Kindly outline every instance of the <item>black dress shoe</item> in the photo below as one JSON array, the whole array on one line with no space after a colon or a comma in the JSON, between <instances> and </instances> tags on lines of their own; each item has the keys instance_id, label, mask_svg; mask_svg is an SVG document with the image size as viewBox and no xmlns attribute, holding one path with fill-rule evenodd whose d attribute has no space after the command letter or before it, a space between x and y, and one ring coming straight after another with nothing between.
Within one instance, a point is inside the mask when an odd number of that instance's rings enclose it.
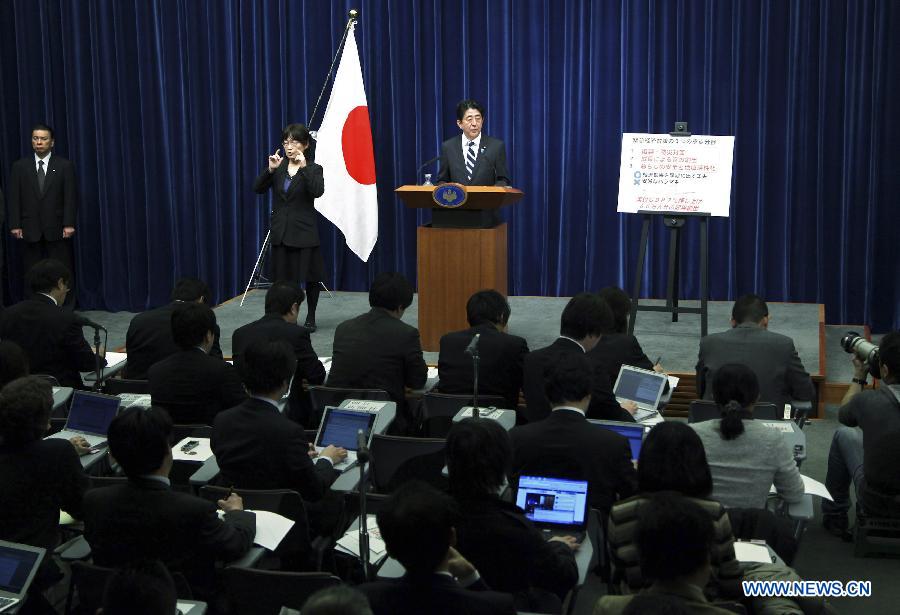
<instances>
[{"instance_id":1,"label":"black dress shoe","mask_svg":"<svg viewBox=\"0 0 900 615\"><path fill-rule=\"evenodd\" d=\"M851 542L853 539L853 535L849 528L849 523L846 515L826 515L822 517L823 528L830 534L841 539L846 542Z\"/></svg>"},{"instance_id":2,"label":"black dress shoe","mask_svg":"<svg viewBox=\"0 0 900 615\"><path fill-rule=\"evenodd\" d=\"M314 332L318 329L314 320L311 320L307 319L303 326L306 330L310 332Z\"/></svg>"}]
</instances>

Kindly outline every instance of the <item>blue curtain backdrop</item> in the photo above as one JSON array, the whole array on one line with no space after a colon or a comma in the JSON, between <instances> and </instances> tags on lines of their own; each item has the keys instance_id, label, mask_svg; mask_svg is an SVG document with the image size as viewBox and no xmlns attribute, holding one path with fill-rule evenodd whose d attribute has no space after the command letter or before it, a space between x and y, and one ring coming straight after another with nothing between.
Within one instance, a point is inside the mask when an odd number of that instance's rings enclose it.
<instances>
[{"instance_id":1,"label":"blue curtain backdrop","mask_svg":"<svg viewBox=\"0 0 900 615\"><path fill-rule=\"evenodd\" d=\"M138 310L164 302L176 276L199 275L210 283L220 301L242 291L266 231L268 202L249 189L286 122L308 120L344 27L348 7L362 11L357 33L372 120L379 188L380 238L368 265L346 250L341 234L323 220L321 227L331 287L363 291L376 272L393 268L415 277L415 228L424 218L403 208L391 191L398 185L416 182L415 167L437 153L440 141L456 133L454 102L472 96L487 105L486 132L506 140L514 182L528 197L505 215L510 223L510 294L567 295L613 283L631 286L641 220L615 213L621 132L668 132L675 120L686 120L695 134L736 134L731 218L711 222L711 294L717 300L755 291L773 301L824 302L830 323L870 323L878 330L900 327L900 285L897 195L900 191L900 61L900 4L886 1L707 1L365 0L354 2L266 0L0 0L0 180L5 186L12 161L29 152L29 125L44 119L56 128L56 151L76 163L80 197L75 247L82 307ZM655 229L643 296L664 296L668 239L661 225ZM19 247L6 239L10 288L20 293ZM685 255L689 271L697 270L696 228L689 229ZM698 296L699 275L685 275L683 296ZM321 120L327 94L312 126Z\"/></svg>"}]
</instances>

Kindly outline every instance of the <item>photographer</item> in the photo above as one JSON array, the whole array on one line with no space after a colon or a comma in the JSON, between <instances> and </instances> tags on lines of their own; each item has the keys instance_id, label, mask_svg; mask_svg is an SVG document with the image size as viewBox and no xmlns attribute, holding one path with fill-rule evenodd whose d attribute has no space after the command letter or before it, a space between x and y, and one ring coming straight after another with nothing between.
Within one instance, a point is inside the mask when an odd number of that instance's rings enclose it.
<instances>
[{"instance_id":1,"label":"photographer","mask_svg":"<svg viewBox=\"0 0 900 615\"><path fill-rule=\"evenodd\" d=\"M857 501L863 511L876 516L900 516L900 506L893 502L900 493L900 481L896 469L900 463L900 332L896 331L884 336L878 354L878 370L882 383L879 389L864 390L870 366L853 354L854 379L843 399L838 418L841 424L835 432L829 453L825 484L835 501L822 501L823 525L827 531L846 540L851 538L848 528L849 491L851 480L856 488Z\"/></svg>"}]
</instances>

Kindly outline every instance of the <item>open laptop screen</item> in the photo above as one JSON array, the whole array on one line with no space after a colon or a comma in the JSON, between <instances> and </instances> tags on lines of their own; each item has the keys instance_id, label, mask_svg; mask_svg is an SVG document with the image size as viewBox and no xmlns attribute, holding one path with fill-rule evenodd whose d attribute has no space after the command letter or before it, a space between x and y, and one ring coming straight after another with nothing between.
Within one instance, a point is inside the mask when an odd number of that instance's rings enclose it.
<instances>
[{"instance_id":1,"label":"open laptop screen","mask_svg":"<svg viewBox=\"0 0 900 615\"><path fill-rule=\"evenodd\" d=\"M536 524L545 527L565 527L584 526L586 521L587 497L588 485L587 481L538 476L520 476L516 496L516 504L525 511L526 517Z\"/></svg>"},{"instance_id":2,"label":"open laptop screen","mask_svg":"<svg viewBox=\"0 0 900 615\"><path fill-rule=\"evenodd\" d=\"M666 376L651 371L637 369L630 366L623 365L615 385L614 393L617 398L631 400L638 404L651 408L656 408L658 404L666 383Z\"/></svg>"},{"instance_id":3,"label":"open laptop screen","mask_svg":"<svg viewBox=\"0 0 900 615\"><path fill-rule=\"evenodd\" d=\"M326 407L316 442L316 446L324 447L332 444L355 452L358 448L357 430L362 430L365 435L367 442L378 413L350 410L334 407Z\"/></svg>"},{"instance_id":4,"label":"open laptop screen","mask_svg":"<svg viewBox=\"0 0 900 615\"><path fill-rule=\"evenodd\" d=\"M591 420L590 422L608 430L613 431L627 438L631 449L632 460L639 459L640 452L645 430L645 426L636 422L632 424L607 421Z\"/></svg>"},{"instance_id":5,"label":"open laptop screen","mask_svg":"<svg viewBox=\"0 0 900 615\"><path fill-rule=\"evenodd\" d=\"M40 552L31 550L20 549L4 544L0 546L0 590L19 595L23 590L40 556Z\"/></svg>"},{"instance_id":6,"label":"open laptop screen","mask_svg":"<svg viewBox=\"0 0 900 615\"><path fill-rule=\"evenodd\" d=\"M106 435L111 422L118 412L120 401L117 397L108 396L80 391L75 391L73 397L66 426L66 430L79 431L101 435Z\"/></svg>"}]
</instances>

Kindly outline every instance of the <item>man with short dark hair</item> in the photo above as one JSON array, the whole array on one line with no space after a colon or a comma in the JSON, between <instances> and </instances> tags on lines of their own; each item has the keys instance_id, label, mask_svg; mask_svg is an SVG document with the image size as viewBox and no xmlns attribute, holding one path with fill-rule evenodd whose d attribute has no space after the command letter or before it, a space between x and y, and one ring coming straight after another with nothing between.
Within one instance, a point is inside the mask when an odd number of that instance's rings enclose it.
<instances>
[{"instance_id":1,"label":"man with short dark hair","mask_svg":"<svg viewBox=\"0 0 900 615\"><path fill-rule=\"evenodd\" d=\"M171 490L168 476L173 464L171 447L172 421L162 408L131 407L112 420L107 434L110 453L128 477L128 483L89 490L84 498L85 537L90 545L94 563L100 566L117 567L142 559L160 559L172 570L184 573L195 593L205 600L212 594L215 560L228 561L238 558L251 547L255 533L255 513L244 511L241 497L233 493L217 505L226 512L221 520L213 503L186 493Z\"/></svg>"},{"instance_id":2,"label":"man with short dark hair","mask_svg":"<svg viewBox=\"0 0 900 615\"><path fill-rule=\"evenodd\" d=\"M23 272L28 272L40 259L47 258L57 260L69 270L73 271L72 262L71 240L75 232L77 195L74 166L71 162L52 152L55 142L52 128L45 124L39 123L33 126L31 132L31 144L33 155L20 159L11 166L9 190L9 226L11 235L16 239L24 240Z\"/></svg>"},{"instance_id":3,"label":"man with short dark hair","mask_svg":"<svg viewBox=\"0 0 900 615\"><path fill-rule=\"evenodd\" d=\"M95 354L84 338L82 329L74 313L60 308L69 292L70 271L63 263L52 259L46 259L37 263L29 270L26 280L33 296L7 309L0 316L0 338L17 343L27 354L31 373L53 375L61 386L83 389L84 385L79 372L93 370L95 366ZM105 360L101 358L101 364L106 365Z\"/></svg>"},{"instance_id":4,"label":"man with short dark hair","mask_svg":"<svg viewBox=\"0 0 900 615\"><path fill-rule=\"evenodd\" d=\"M482 290L475 293L469 298L466 307L469 329L448 333L441 337L438 365L439 379L437 390L443 393L456 394L472 394L474 384L472 356L466 351L474 336L479 335L478 347L479 357L479 395L501 395L506 399L505 408L516 409L522 383L523 363L529 349L524 338L507 333L507 326L511 312L508 302L504 296L495 290Z\"/></svg>"},{"instance_id":5,"label":"man with short dark hair","mask_svg":"<svg viewBox=\"0 0 900 615\"><path fill-rule=\"evenodd\" d=\"M532 352L524 360L524 393L526 401L525 415L529 422L536 422L550 415L551 406L546 394L546 381L549 370L564 356L572 354L583 355L591 350L598 342L603 332L612 329L613 316L609 306L595 294L585 292L574 296L563 310L560 321L560 337L549 346ZM592 370L593 387L587 412L587 418L626 421L634 421L633 414L638 407L631 401L622 406L616 401L604 366L589 360Z\"/></svg>"},{"instance_id":6,"label":"man with short dark hair","mask_svg":"<svg viewBox=\"0 0 900 615\"><path fill-rule=\"evenodd\" d=\"M755 295L749 294L741 297L734 303L730 330L708 335L700 341L699 356L696 368L698 394L704 399L713 400L712 384L717 368L730 363L739 363L749 366L756 374L760 387L759 402L774 403L780 413L785 404L793 401L810 402L814 396L813 384L800 359L792 339L786 336L768 330L769 313L765 300Z\"/></svg>"},{"instance_id":7,"label":"man with short dark hair","mask_svg":"<svg viewBox=\"0 0 900 615\"><path fill-rule=\"evenodd\" d=\"M312 594L303 605L302 610L294 613L305 615L373 615L372 610L365 596L355 588L344 585L337 585L319 590Z\"/></svg>"},{"instance_id":8,"label":"man with short dark hair","mask_svg":"<svg viewBox=\"0 0 900 615\"><path fill-rule=\"evenodd\" d=\"M625 437L588 422L586 414L590 405L594 368L582 353L561 354L549 370L546 379L546 394L552 406L551 414L542 420L516 427L510 432L513 448L513 474L525 473L555 476L561 464L569 472L589 481L589 491L592 507L607 512L616 500L632 495L636 489L637 478L628 441Z\"/></svg>"},{"instance_id":9,"label":"man with short dark hair","mask_svg":"<svg viewBox=\"0 0 900 615\"><path fill-rule=\"evenodd\" d=\"M208 354L215 340L216 320L213 310L204 304L190 303L173 311L171 317L172 338L181 350L149 367L148 378L152 403L166 408L177 424L198 424L211 425L214 417L219 411L238 405L247 398L237 372L233 366Z\"/></svg>"},{"instance_id":10,"label":"man with short dark hair","mask_svg":"<svg viewBox=\"0 0 900 615\"><path fill-rule=\"evenodd\" d=\"M232 338L232 352L235 366L240 370L244 351L251 342L259 340L271 341L284 340L292 346L296 362L296 369L290 389L290 416L302 424L311 426L310 421L312 416L309 396L303 392L303 380L312 385L323 384L326 375L325 370L311 344L308 330L297 325L299 310L305 296L303 290L295 282L277 282L266 292L265 303L265 315L260 319L242 326L235 331Z\"/></svg>"},{"instance_id":11,"label":"man with short dark hair","mask_svg":"<svg viewBox=\"0 0 900 615\"><path fill-rule=\"evenodd\" d=\"M457 124L463 134L450 138L442 143L437 183L452 182L473 186L481 185L494 186L505 186L511 183L507 165L505 144L501 140L482 134L482 128L485 115L485 108L474 100L466 99L459 102L456 108Z\"/></svg>"},{"instance_id":12,"label":"man with short dark hair","mask_svg":"<svg viewBox=\"0 0 900 615\"><path fill-rule=\"evenodd\" d=\"M455 522L458 515L453 498L420 481L411 481L398 488L379 508L376 517L388 554L402 564L407 574L400 579L362 584L357 588L367 596L375 615L408 615L426 613L437 615L515 613L512 595L489 591L476 569L454 548L456 542Z\"/></svg>"},{"instance_id":13,"label":"man with short dark hair","mask_svg":"<svg viewBox=\"0 0 900 615\"><path fill-rule=\"evenodd\" d=\"M882 517L900 517L900 505L896 502L900 493L900 385L900 331L894 331L884 336L879 347L877 372L882 382L878 389L864 389L871 368L853 355L854 377L843 399L838 418L841 424L834 433L829 453L825 483L834 501L822 501L823 524L830 533L848 540L852 537L848 530L849 490L852 483L855 487L857 503L866 514Z\"/></svg>"},{"instance_id":14,"label":"man with short dark hair","mask_svg":"<svg viewBox=\"0 0 900 615\"><path fill-rule=\"evenodd\" d=\"M386 272L378 275L373 282L369 294L370 311L340 324L335 331L332 363L326 385L334 387L384 389L397 404L397 420L404 421L405 388L418 389L424 387L427 377L427 369L422 352L418 329L400 321L403 314L412 302L413 290L407 279L400 273Z\"/></svg>"},{"instance_id":15,"label":"man with short dark hair","mask_svg":"<svg viewBox=\"0 0 900 615\"><path fill-rule=\"evenodd\" d=\"M172 337L171 320L172 313L177 309L191 303L197 303L209 305L211 296L209 288L205 282L193 277L183 277L177 281L172 291L170 303L135 315L130 322L126 337L127 363L124 370L125 378L146 380L149 368L157 362L177 352L179 348ZM216 324L214 331L214 341L209 353L212 357L222 358L219 328Z\"/></svg>"}]
</instances>

